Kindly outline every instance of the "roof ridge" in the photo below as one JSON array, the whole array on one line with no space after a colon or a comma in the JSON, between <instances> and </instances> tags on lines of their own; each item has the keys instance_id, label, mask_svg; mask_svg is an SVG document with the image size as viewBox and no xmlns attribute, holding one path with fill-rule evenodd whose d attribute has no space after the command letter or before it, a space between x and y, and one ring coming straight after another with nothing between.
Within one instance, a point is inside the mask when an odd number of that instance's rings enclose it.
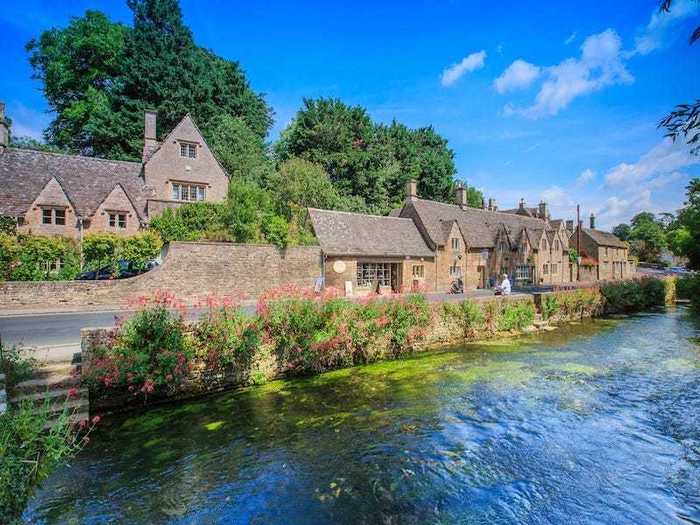
<instances>
[{"instance_id":1,"label":"roof ridge","mask_svg":"<svg viewBox=\"0 0 700 525\"><path fill-rule=\"evenodd\" d=\"M320 209L318 208L308 207L307 209L310 211L314 211L334 213L342 214L355 215L365 217L369 217L387 219L396 219L406 221L413 221L413 219L406 217L400 217L385 215L381 215L373 214L358 212L354 212L339 210Z\"/></svg>"},{"instance_id":2,"label":"roof ridge","mask_svg":"<svg viewBox=\"0 0 700 525\"><path fill-rule=\"evenodd\" d=\"M464 210L460 205L432 200L428 199L417 199L417 201L422 202L437 204L447 206L459 209L461 211L475 211L485 213L490 213L504 215L517 215L501 210L491 210L468 206ZM545 222L544 220L536 217L519 215L519 217Z\"/></svg>"},{"instance_id":3,"label":"roof ridge","mask_svg":"<svg viewBox=\"0 0 700 525\"><path fill-rule=\"evenodd\" d=\"M117 163L142 165L143 164L139 161L115 160L76 154L68 153L56 152L25 148L10 147L7 149L19 152L35 153L60 157L68 157L98 161L103 162Z\"/></svg>"}]
</instances>

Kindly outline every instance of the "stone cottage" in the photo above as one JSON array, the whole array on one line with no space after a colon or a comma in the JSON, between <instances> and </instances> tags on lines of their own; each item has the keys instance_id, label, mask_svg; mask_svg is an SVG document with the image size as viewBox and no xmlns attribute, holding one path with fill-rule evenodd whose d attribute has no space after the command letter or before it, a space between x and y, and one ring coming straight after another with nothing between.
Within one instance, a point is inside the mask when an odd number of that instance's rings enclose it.
<instances>
[{"instance_id":1,"label":"stone cottage","mask_svg":"<svg viewBox=\"0 0 700 525\"><path fill-rule=\"evenodd\" d=\"M506 272L517 285L555 285L576 281L578 277L577 264L570 258L569 249L575 245L573 221L551 219L547 204L542 202L535 208L528 207L522 199L518 208L500 211L492 198L479 208L467 206L467 188L456 188L454 205L418 198L416 182L408 182L404 205L386 217L311 209L308 214L324 255L326 284L342 289L347 285L355 290L368 291L378 285L380 289L404 290L415 289L443 292L449 290L457 279L463 279L465 289L490 288ZM593 279L612 279L630 276L633 271L627 262L627 245L611 234L590 228L583 236L582 280L588 275Z\"/></svg>"},{"instance_id":2,"label":"stone cottage","mask_svg":"<svg viewBox=\"0 0 700 525\"><path fill-rule=\"evenodd\" d=\"M580 240L582 261L581 280L585 281L606 280L615 280L629 278L637 271L634 262L629 259L629 248L627 244L611 233L595 229L595 216L591 213L589 228L580 227ZM575 245L578 234L578 228L572 232L571 241Z\"/></svg>"},{"instance_id":3,"label":"stone cottage","mask_svg":"<svg viewBox=\"0 0 700 525\"><path fill-rule=\"evenodd\" d=\"M435 253L429 248L412 219L313 209L308 209L309 217L323 254L323 269L325 285L345 290L348 295L365 295L371 292L438 291L435 269Z\"/></svg>"},{"instance_id":4,"label":"stone cottage","mask_svg":"<svg viewBox=\"0 0 700 525\"><path fill-rule=\"evenodd\" d=\"M85 233L101 231L123 235L135 233L147 223L148 219L168 208L177 207L187 202L200 201L221 201L225 198L228 186L228 175L213 155L192 118L187 114L161 143L156 139L156 111L146 111L144 122L144 148L141 162L117 161L82 156L53 153L9 147L9 128L4 116L4 104L0 104L0 215L15 219L19 232L80 238Z\"/></svg>"}]
</instances>

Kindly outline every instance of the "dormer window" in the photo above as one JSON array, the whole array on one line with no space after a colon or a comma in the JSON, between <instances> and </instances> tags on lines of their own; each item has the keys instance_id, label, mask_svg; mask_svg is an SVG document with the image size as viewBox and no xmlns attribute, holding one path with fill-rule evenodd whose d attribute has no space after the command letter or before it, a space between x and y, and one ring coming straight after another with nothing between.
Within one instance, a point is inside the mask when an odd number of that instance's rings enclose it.
<instances>
[{"instance_id":1,"label":"dormer window","mask_svg":"<svg viewBox=\"0 0 700 525\"><path fill-rule=\"evenodd\" d=\"M42 207L42 224L49 225L65 225L66 217L66 212L65 208Z\"/></svg>"},{"instance_id":2,"label":"dormer window","mask_svg":"<svg viewBox=\"0 0 700 525\"><path fill-rule=\"evenodd\" d=\"M452 238L451 240L451 244L452 250L457 251L459 251L460 247L460 243L458 238Z\"/></svg>"},{"instance_id":3,"label":"dormer window","mask_svg":"<svg viewBox=\"0 0 700 525\"><path fill-rule=\"evenodd\" d=\"M189 158L193 159L197 157L197 146L196 144L181 142L180 145L180 153L181 157Z\"/></svg>"}]
</instances>

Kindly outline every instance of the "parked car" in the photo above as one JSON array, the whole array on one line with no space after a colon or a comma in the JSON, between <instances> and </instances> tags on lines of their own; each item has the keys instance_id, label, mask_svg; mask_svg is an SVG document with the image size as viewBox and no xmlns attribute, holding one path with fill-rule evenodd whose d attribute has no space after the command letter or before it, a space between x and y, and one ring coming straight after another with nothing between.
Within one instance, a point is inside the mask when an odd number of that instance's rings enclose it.
<instances>
[{"instance_id":1,"label":"parked car","mask_svg":"<svg viewBox=\"0 0 700 525\"><path fill-rule=\"evenodd\" d=\"M150 269L147 264L146 269L140 270L133 261L121 260L117 262L116 267L112 266L105 266L95 270L86 271L80 274L75 278L78 280L104 280L128 278L144 272Z\"/></svg>"}]
</instances>

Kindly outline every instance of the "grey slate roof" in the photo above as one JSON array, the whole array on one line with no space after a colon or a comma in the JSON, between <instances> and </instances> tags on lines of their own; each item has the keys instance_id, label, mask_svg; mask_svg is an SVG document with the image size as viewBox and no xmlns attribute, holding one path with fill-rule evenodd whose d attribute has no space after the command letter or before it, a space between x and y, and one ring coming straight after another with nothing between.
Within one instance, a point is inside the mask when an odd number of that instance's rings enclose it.
<instances>
[{"instance_id":1,"label":"grey slate roof","mask_svg":"<svg viewBox=\"0 0 700 525\"><path fill-rule=\"evenodd\" d=\"M628 245L613 234L596 229L582 228L582 232L588 235L595 242L599 245L620 248L627 248Z\"/></svg>"},{"instance_id":2,"label":"grey slate roof","mask_svg":"<svg viewBox=\"0 0 700 525\"><path fill-rule=\"evenodd\" d=\"M538 243L547 225L544 220L512 213L493 211L470 207L463 209L460 206L427 200L417 199L406 204L413 208L423 224L430 239L436 245L444 245L447 238L441 222L456 221L460 228L468 245L473 248L494 248L496 235L500 224L504 226L511 239L515 239L523 227L535 231Z\"/></svg>"},{"instance_id":3,"label":"grey slate roof","mask_svg":"<svg viewBox=\"0 0 700 525\"><path fill-rule=\"evenodd\" d=\"M55 176L79 215L86 218L90 217L116 185L120 184L132 201L141 218L145 217L146 200L151 197L151 191L144 185L141 162L116 161L73 155L69 155L14 148L6 148L4 153L0 153L0 215L17 217L24 215L46 184Z\"/></svg>"},{"instance_id":4,"label":"grey slate roof","mask_svg":"<svg viewBox=\"0 0 700 525\"><path fill-rule=\"evenodd\" d=\"M389 217L309 208L308 212L317 238L322 249L326 254L333 255L374 256L390 256L394 257L413 256L434 257L434 254L426 244L412 220L407 218Z\"/></svg>"}]
</instances>

